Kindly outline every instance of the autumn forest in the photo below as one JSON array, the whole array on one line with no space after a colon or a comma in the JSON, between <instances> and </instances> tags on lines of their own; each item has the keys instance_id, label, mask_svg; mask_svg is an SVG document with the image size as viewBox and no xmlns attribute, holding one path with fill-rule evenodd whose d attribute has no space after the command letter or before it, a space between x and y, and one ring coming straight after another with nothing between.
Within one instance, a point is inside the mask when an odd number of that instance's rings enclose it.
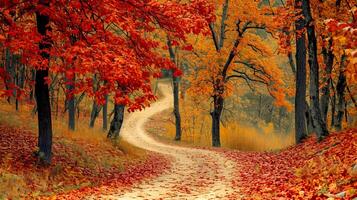
<instances>
[{"instance_id":1,"label":"autumn forest","mask_svg":"<svg viewBox=\"0 0 357 200\"><path fill-rule=\"evenodd\" d=\"M225 200L252 199L346 199L357 200L357 0L93 0L0 0L0 199L175 199L221 199Z\"/></svg>"}]
</instances>

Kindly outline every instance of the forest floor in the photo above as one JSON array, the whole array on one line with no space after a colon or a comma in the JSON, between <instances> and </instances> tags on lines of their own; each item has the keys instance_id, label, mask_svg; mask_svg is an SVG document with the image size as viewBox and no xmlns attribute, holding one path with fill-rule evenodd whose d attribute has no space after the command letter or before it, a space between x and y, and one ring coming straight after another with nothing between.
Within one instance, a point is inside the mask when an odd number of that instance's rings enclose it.
<instances>
[{"instance_id":1,"label":"forest floor","mask_svg":"<svg viewBox=\"0 0 357 200\"><path fill-rule=\"evenodd\" d=\"M26 193L30 197L37 198L46 196L52 199L193 199L337 199L354 199L357 194L357 129L352 129L338 133L333 133L322 142L318 143L314 137L310 137L304 143L280 151L268 152L246 152L226 149L193 147L187 144L178 146L176 142L166 142L149 134L147 124L154 116L165 114L172 104L171 87L167 84L158 84L162 93L160 100L141 112L131 113L126 119L121 134L123 143L114 146L105 139L101 140L90 138L64 137L59 134L54 139L54 152L53 163L50 168L39 168L36 164L36 158L30 155L36 150L31 148L36 146L36 137L32 130L25 127L20 128L12 124L4 124L5 120L0 117L0 198L8 194L21 196ZM26 121L26 119L16 118L11 122ZM160 122L155 125L161 127Z\"/></svg>"},{"instance_id":2,"label":"forest floor","mask_svg":"<svg viewBox=\"0 0 357 200\"><path fill-rule=\"evenodd\" d=\"M54 120L53 125L54 136L53 141L53 156L51 165L48 167L39 167L37 160L33 153L37 151L36 119L31 118L30 112L16 112L12 106L2 102L0 108L0 200L7 199L81 199L87 195L118 193L122 190L129 188L135 183L158 175L170 167L170 161L164 156L135 147L123 140L115 144L107 140L105 133L98 129L89 129L87 124L78 123L78 130L71 132L67 131L67 127L65 122Z\"/></svg>"}]
</instances>

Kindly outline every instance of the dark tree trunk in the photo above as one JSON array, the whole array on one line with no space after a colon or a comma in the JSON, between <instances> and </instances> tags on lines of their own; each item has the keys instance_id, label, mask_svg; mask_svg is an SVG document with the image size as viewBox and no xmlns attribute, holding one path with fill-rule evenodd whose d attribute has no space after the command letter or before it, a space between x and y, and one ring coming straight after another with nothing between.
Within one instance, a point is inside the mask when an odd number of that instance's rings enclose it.
<instances>
[{"instance_id":1,"label":"dark tree trunk","mask_svg":"<svg viewBox=\"0 0 357 200\"><path fill-rule=\"evenodd\" d=\"M67 89L70 94L67 102L68 106L68 128L73 131L75 130L75 112L76 114L75 97L74 92L75 86L75 82L76 78L74 72L71 78L70 76L70 80L67 80ZM70 36L71 45L73 46L77 40L77 38L73 35ZM71 67L74 68L73 64ZM76 59L77 58L73 59L76 60Z\"/></svg>"},{"instance_id":2,"label":"dark tree trunk","mask_svg":"<svg viewBox=\"0 0 357 200\"><path fill-rule=\"evenodd\" d=\"M311 105L310 106L312 118L312 123L315 131L320 141L321 140L328 135L328 131L326 125L326 124L321 115L320 107L319 102L319 68L317 54L317 42L315 32L315 27L313 23L312 24L313 20L311 15L310 4L309 0L303 0L303 4L302 4L304 16L306 21L308 40L309 57L308 60L310 68L310 101Z\"/></svg>"},{"instance_id":3,"label":"dark tree trunk","mask_svg":"<svg viewBox=\"0 0 357 200\"><path fill-rule=\"evenodd\" d=\"M179 108L179 78L177 77L173 77L173 87L174 105L174 112L175 118L176 132L175 139L176 141L180 141L181 139L181 118Z\"/></svg>"},{"instance_id":4,"label":"dark tree trunk","mask_svg":"<svg viewBox=\"0 0 357 200\"><path fill-rule=\"evenodd\" d=\"M22 72L22 68L23 68L21 64L20 63L20 56L18 55L13 55L13 66L15 71L14 72L14 82L19 89L21 88L22 90L23 86L21 86ZM17 112L19 109L19 96L18 91L16 88L14 91L15 104L15 108Z\"/></svg>"},{"instance_id":5,"label":"dark tree trunk","mask_svg":"<svg viewBox=\"0 0 357 200\"><path fill-rule=\"evenodd\" d=\"M5 87L7 90L11 89L9 86L15 83L16 76L15 73L15 55L11 53L9 49L7 48L6 47L5 54L5 69L7 74L6 74L7 76L5 80ZM12 97L10 96L7 97L8 104L9 103L11 103L11 98L14 97L15 93L15 91L11 92L13 93Z\"/></svg>"},{"instance_id":6,"label":"dark tree trunk","mask_svg":"<svg viewBox=\"0 0 357 200\"><path fill-rule=\"evenodd\" d=\"M34 98L35 100L34 93L34 87L31 86L31 88L29 96L29 101L32 102L33 102ZM31 81L35 81L36 74L35 70L31 70Z\"/></svg>"},{"instance_id":7,"label":"dark tree trunk","mask_svg":"<svg viewBox=\"0 0 357 200\"><path fill-rule=\"evenodd\" d=\"M98 105L96 101L94 100L92 105L92 109L91 114L89 127L92 128L94 127L96 118L97 118L99 114L102 107ZM99 86L99 81L97 81L96 73L93 78L93 91L97 91L97 90Z\"/></svg>"},{"instance_id":8,"label":"dark tree trunk","mask_svg":"<svg viewBox=\"0 0 357 200\"><path fill-rule=\"evenodd\" d=\"M47 165L51 163L52 149L52 132L51 109L49 95L49 90L48 85L45 81L48 77L48 69L43 70L36 70L35 94L36 98L38 114L38 128L39 134L38 138L39 156L40 163ZM49 17L38 12L36 14L37 25L37 29L40 34L46 37L46 33L48 29ZM41 50L48 49L51 47L48 40L44 39L40 44L39 47ZM42 52L41 55L44 59L48 59L49 61L50 56L47 52ZM40 0L40 4L47 6L49 5Z\"/></svg>"},{"instance_id":9,"label":"dark tree trunk","mask_svg":"<svg viewBox=\"0 0 357 200\"><path fill-rule=\"evenodd\" d=\"M181 139L181 119L179 107L179 81L180 81L179 77L175 77L173 73L172 74L173 89L174 105L174 110L175 120L176 130L175 139L176 141L180 141ZM171 44L171 41L168 39L167 43L169 51L171 61L174 63L176 63L176 57Z\"/></svg>"},{"instance_id":10,"label":"dark tree trunk","mask_svg":"<svg viewBox=\"0 0 357 200\"><path fill-rule=\"evenodd\" d=\"M335 124L335 119L336 103L336 92L332 79L330 81L331 85L331 89L332 88L334 92L332 97L330 98L332 98L331 103L331 124L330 124L332 128Z\"/></svg>"},{"instance_id":11,"label":"dark tree trunk","mask_svg":"<svg viewBox=\"0 0 357 200\"><path fill-rule=\"evenodd\" d=\"M107 130L108 118L108 95L105 95L105 104L103 106L103 110L102 114L103 120L103 125L102 127L105 132Z\"/></svg>"},{"instance_id":12,"label":"dark tree trunk","mask_svg":"<svg viewBox=\"0 0 357 200\"><path fill-rule=\"evenodd\" d=\"M335 125L336 130L341 130L342 128L342 122L345 110L345 90L347 85L345 73L345 69L344 64L346 57L343 55L341 59L341 64L339 73L338 82L336 87L337 97L337 113L334 127Z\"/></svg>"},{"instance_id":13,"label":"dark tree trunk","mask_svg":"<svg viewBox=\"0 0 357 200\"><path fill-rule=\"evenodd\" d=\"M93 102L91 114L90 120L90 124L89 127L92 128L94 127L96 119L98 116L100 112L101 108L102 107L98 105L95 101L95 99Z\"/></svg>"},{"instance_id":14,"label":"dark tree trunk","mask_svg":"<svg viewBox=\"0 0 357 200\"><path fill-rule=\"evenodd\" d=\"M356 109L357 107L357 102L352 93L348 85L346 85L346 88L354 105L355 107Z\"/></svg>"},{"instance_id":15,"label":"dark tree trunk","mask_svg":"<svg viewBox=\"0 0 357 200\"><path fill-rule=\"evenodd\" d=\"M212 146L216 147L220 147L221 146L220 139L220 120L223 108L224 100L221 96L215 96L213 97L214 101L214 108L212 112L211 111L212 123Z\"/></svg>"},{"instance_id":16,"label":"dark tree trunk","mask_svg":"<svg viewBox=\"0 0 357 200\"><path fill-rule=\"evenodd\" d=\"M305 43L306 39L305 32L300 35L296 34L296 84L295 107L295 139L296 143L300 143L304 139L307 137L307 133L305 117L306 105L306 48ZM304 19L300 19L295 22L296 30L299 31L303 30L304 26ZM301 0L296 0L295 5L297 9L301 9Z\"/></svg>"},{"instance_id":17,"label":"dark tree trunk","mask_svg":"<svg viewBox=\"0 0 357 200\"><path fill-rule=\"evenodd\" d=\"M328 108L330 96L330 78L333 64L334 60L334 57L332 49L332 39L330 39L328 48L323 48L322 52L324 59L325 67L326 67L325 71L326 73L324 77L323 78L322 85L323 83L321 99L320 104L321 114L324 121L327 125L327 118Z\"/></svg>"},{"instance_id":18,"label":"dark tree trunk","mask_svg":"<svg viewBox=\"0 0 357 200\"><path fill-rule=\"evenodd\" d=\"M305 116L307 131L308 134L312 133L314 130L312 123L312 119L311 110L309 104L308 105L307 101L305 101Z\"/></svg>"},{"instance_id":19,"label":"dark tree trunk","mask_svg":"<svg viewBox=\"0 0 357 200\"><path fill-rule=\"evenodd\" d=\"M115 104L114 109L114 116L113 120L112 120L110 125L110 129L107 135L107 138L115 140L116 139L119 137L120 130L122 126L124 120L124 116L125 106L117 104Z\"/></svg>"},{"instance_id":20,"label":"dark tree trunk","mask_svg":"<svg viewBox=\"0 0 357 200\"><path fill-rule=\"evenodd\" d=\"M68 128L71 130L75 130L75 115L76 111L75 104L75 97L73 93L74 89L75 77L74 75L70 83L68 83L67 86L68 91L70 94L67 101L68 111Z\"/></svg>"},{"instance_id":21,"label":"dark tree trunk","mask_svg":"<svg viewBox=\"0 0 357 200\"><path fill-rule=\"evenodd\" d=\"M293 56L292 52L289 52L287 56L288 56L289 64L294 75L296 74L296 68L294 63Z\"/></svg>"},{"instance_id":22,"label":"dark tree trunk","mask_svg":"<svg viewBox=\"0 0 357 200\"><path fill-rule=\"evenodd\" d=\"M21 64L19 64L19 68L17 78L17 86L21 89L25 88L24 87L25 79L25 65ZM19 108L19 105L20 101L18 97L18 93L16 96L16 110L20 109Z\"/></svg>"}]
</instances>

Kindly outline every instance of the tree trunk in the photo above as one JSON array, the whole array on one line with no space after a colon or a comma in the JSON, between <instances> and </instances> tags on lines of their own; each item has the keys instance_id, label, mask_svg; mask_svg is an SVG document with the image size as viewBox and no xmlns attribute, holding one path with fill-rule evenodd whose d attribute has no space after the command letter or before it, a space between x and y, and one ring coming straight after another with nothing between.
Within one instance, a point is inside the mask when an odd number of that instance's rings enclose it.
<instances>
[{"instance_id":1,"label":"tree trunk","mask_svg":"<svg viewBox=\"0 0 357 200\"><path fill-rule=\"evenodd\" d=\"M331 48L332 46L332 39L330 39L328 49L327 48L323 48L322 52L326 69L325 68L326 73L324 77L323 78L322 85L323 83L321 99L320 104L321 114L324 121L327 125L327 118L328 108L330 96L330 79L334 58L333 52Z\"/></svg>"},{"instance_id":2,"label":"tree trunk","mask_svg":"<svg viewBox=\"0 0 357 200\"><path fill-rule=\"evenodd\" d=\"M76 111L75 106L75 97L73 93L74 89L75 76L72 77L71 83L67 84L67 87L68 91L70 94L67 101L68 111L68 128L73 131L75 130L75 115Z\"/></svg>"},{"instance_id":3,"label":"tree trunk","mask_svg":"<svg viewBox=\"0 0 357 200\"><path fill-rule=\"evenodd\" d=\"M291 69L293 74L296 75L296 68L293 57L293 54L291 50L289 50L287 54L288 59L289 63ZM291 43L289 30L284 28L283 31L286 36L288 36L288 38L286 42L286 46L289 47L291 47ZM301 31L303 27L301 26L305 25L303 23L303 19L300 19L296 21L296 28ZM301 7L300 5L296 5L295 7L301 9ZM301 2L301 0L297 0L296 2ZM305 41L305 38L304 39ZM305 48L306 50L306 47Z\"/></svg>"},{"instance_id":4,"label":"tree trunk","mask_svg":"<svg viewBox=\"0 0 357 200\"><path fill-rule=\"evenodd\" d=\"M73 92L74 92L75 86L75 82L76 78L74 72L71 78L70 76L71 79L66 81L71 81L67 85L68 92L70 93L68 101L67 100L68 106L68 126L70 130L74 131L75 129L75 115L76 111L75 100L75 96ZM77 40L77 38L73 35L70 36L71 45L73 46ZM73 64L73 62L71 67L74 68ZM76 60L76 59L77 58L73 59Z\"/></svg>"},{"instance_id":5,"label":"tree trunk","mask_svg":"<svg viewBox=\"0 0 357 200\"><path fill-rule=\"evenodd\" d=\"M212 146L216 147L220 147L221 146L220 139L220 120L223 108L224 100L221 96L214 96L214 108L212 112L211 111L212 123Z\"/></svg>"},{"instance_id":6,"label":"tree trunk","mask_svg":"<svg viewBox=\"0 0 357 200\"><path fill-rule=\"evenodd\" d=\"M312 123L312 119L311 110L309 105L307 101L305 101L305 116L307 131L308 134L312 133L314 130Z\"/></svg>"},{"instance_id":7,"label":"tree trunk","mask_svg":"<svg viewBox=\"0 0 357 200\"><path fill-rule=\"evenodd\" d=\"M15 71L14 72L14 82L18 88L21 88L20 83L21 76L21 72L22 68L20 62L20 56L13 55L13 66ZM15 89L14 92L15 104L15 108L17 112L19 109L19 98L18 89Z\"/></svg>"},{"instance_id":8,"label":"tree trunk","mask_svg":"<svg viewBox=\"0 0 357 200\"><path fill-rule=\"evenodd\" d=\"M311 105L310 106L312 118L312 123L315 131L320 141L321 140L328 135L328 131L325 123L321 115L320 107L319 102L319 68L317 54L317 42L315 32L315 27L313 23L312 24L313 20L311 15L310 4L309 0L303 0L303 4L302 4L304 16L306 21L308 40L309 57L308 60L310 68L310 101Z\"/></svg>"},{"instance_id":9,"label":"tree trunk","mask_svg":"<svg viewBox=\"0 0 357 200\"><path fill-rule=\"evenodd\" d=\"M105 104L103 106L103 110L102 114L103 120L103 125L102 127L105 132L107 130L108 118L108 95L105 95Z\"/></svg>"},{"instance_id":10,"label":"tree trunk","mask_svg":"<svg viewBox=\"0 0 357 200\"><path fill-rule=\"evenodd\" d=\"M352 93L348 85L346 85L346 88L354 105L355 107L356 109L357 107L357 102Z\"/></svg>"},{"instance_id":11,"label":"tree trunk","mask_svg":"<svg viewBox=\"0 0 357 200\"><path fill-rule=\"evenodd\" d=\"M29 101L32 102L33 102L34 98L35 99L34 95L35 97L34 92L34 88L32 85L30 90L29 97ZM36 71L32 69L31 72L31 81L35 81L36 75Z\"/></svg>"},{"instance_id":12,"label":"tree trunk","mask_svg":"<svg viewBox=\"0 0 357 200\"><path fill-rule=\"evenodd\" d=\"M24 87L25 79L25 65L21 64L19 64L19 68L17 78L17 86L21 89L25 88ZM19 108L19 105L20 101L18 97L19 97L17 93L16 98L16 110L20 109Z\"/></svg>"},{"instance_id":13,"label":"tree trunk","mask_svg":"<svg viewBox=\"0 0 357 200\"><path fill-rule=\"evenodd\" d=\"M112 121L111 122L110 129L107 135L107 138L115 140L116 139L119 137L120 130L122 126L124 118L124 112L125 106L117 104L115 104L114 109L114 117Z\"/></svg>"},{"instance_id":14,"label":"tree trunk","mask_svg":"<svg viewBox=\"0 0 357 200\"><path fill-rule=\"evenodd\" d=\"M335 124L335 119L336 103L336 91L334 86L333 81L334 80L330 79L331 87L333 90L334 91L331 102L331 121L330 125L332 128Z\"/></svg>"},{"instance_id":15,"label":"tree trunk","mask_svg":"<svg viewBox=\"0 0 357 200\"><path fill-rule=\"evenodd\" d=\"M337 97L337 113L334 127L335 125L336 130L341 130L342 128L342 122L344 114L345 108L345 89L347 84L346 80L344 63L346 59L345 55L343 55L341 59L341 64L339 74L338 82L336 87Z\"/></svg>"},{"instance_id":16,"label":"tree trunk","mask_svg":"<svg viewBox=\"0 0 357 200\"><path fill-rule=\"evenodd\" d=\"M176 141L180 141L181 139L181 118L179 108L179 78L177 77L173 77L173 87L174 105L174 113L175 117L176 131L175 139Z\"/></svg>"},{"instance_id":17,"label":"tree trunk","mask_svg":"<svg viewBox=\"0 0 357 200\"><path fill-rule=\"evenodd\" d=\"M6 47L5 54L5 65L6 75L7 75L5 79L5 88L8 90L13 88L8 87L14 83L15 76L15 72L14 57L15 55L11 53L9 49L7 48ZM13 97L9 96L7 98L8 103L11 103L11 98ZM11 93L13 94L12 96L14 96L14 91Z\"/></svg>"},{"instance_id":18,"label":"tree trunk","mask_svg":"<svg viewBox=\"0 0 357 200\"><path fill-rule=\"evenodd\" d=\"M90 124L89 127L92 128L94 127L96 119L98 116L100 112L101 108L102 107L98 105L95 101L95 99L93 102L91 114L90 120Z\"/></svg>"},{"instance_id":19,"label":"tree trunk","mask_svg":"<svg viewBox=\"0 0 357 200\"><path fill-rule=\"evenodd\" d=\"M102 107L97 104L95 100L93 100L92 109L91 114L89 127L92 128L94 127L96 118L97 118L99 114ZM99 81L97 80L97 76L98 75L94 74L93 79L93 89L94 93L99 87Z\"/></svg>"},{"instance_id":20,"label":"tree trunk","mask_svg":"<svg viewBox=\"0 0 357 200\"><path fill-rule=\"evenodd\" d=\"M179 108L179 77L175 77L173 73L172 74L173 88L174 106L174 110L175 120L176 130L175 139L176 141L180 141L181 139L181 118ZM176 63L176 57L172 47L170 39L168 39L167 43L169 51L171 61L174 63Z\"/></svg>"},{"instance_id":21,"label":"tree trunk","mask_svg":"<svg viewBox=\"0 0 357 200\"><path fill-rule=\"evenodd\" d=\"M45 81L48 77L48 69L43 70L36 70L35 94L36 98L38 114L38 128L39 134L38 138L39 156L39 160L41 164L47 165L51 163L52 149L52 132L51 109L49 95L49 90L48 85ZM49 17L38 12L36 14L37 25L37 29L40 34L46 37L46 33L48 29ZM51 47L48 40L47 42L45 38L40 44L39 47L41 50L48 49ZM43 58L49 60L51 56L46 52L42 52L41 55ZM47 6L49 5L44 1L40 0L40 4Z\"/></svg>"},{"instance_id":22,"label":"tree trunk","mask_svg":"<svg viewBox=\"0 0 357 200\"><path fill-rule=\"evenodd\" d=\"M307 137L306 120L305 116L306 106L306 48L305 43L306 39L305 32L300 35L296 34L296 84L295 107L295 141L297 144ZM299 31L303 30L304 26L304 19L300 19L295 22L296 30ZM301 9L301 0L296 0L295 3L296 9Z\"/></svg>"}]
</instances>

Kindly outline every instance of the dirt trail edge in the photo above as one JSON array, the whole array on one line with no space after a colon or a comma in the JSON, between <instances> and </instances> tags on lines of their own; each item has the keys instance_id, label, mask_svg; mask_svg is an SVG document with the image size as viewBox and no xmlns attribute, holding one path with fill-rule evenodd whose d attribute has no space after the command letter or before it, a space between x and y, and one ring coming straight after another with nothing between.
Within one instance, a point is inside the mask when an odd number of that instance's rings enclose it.
<instances>
[{"instance_id":1,"label":"dirt trail edge","mask_svg":"<svg viewBox=\"0 0 357 200\"><path fill-rule=\"evenodd\" d=\"M158 141L154 139L145 131L144 126L148 119L155 114L159 113L171 107L173 103L172 90L171 85L160 83L159 88L162 92L164 97L141 112L132 113L125 121L121 135L125 140L134 145L144 149L166 155L172 159L172 167L160 176L153 179L148 180L136 185L132 188L119 194L107 196L102 196L103 199L194 199L226 199L225 197L233 192L231 185L235 163L213 151L182 147L166 144Z\"/></svg>"}]
</instances>

